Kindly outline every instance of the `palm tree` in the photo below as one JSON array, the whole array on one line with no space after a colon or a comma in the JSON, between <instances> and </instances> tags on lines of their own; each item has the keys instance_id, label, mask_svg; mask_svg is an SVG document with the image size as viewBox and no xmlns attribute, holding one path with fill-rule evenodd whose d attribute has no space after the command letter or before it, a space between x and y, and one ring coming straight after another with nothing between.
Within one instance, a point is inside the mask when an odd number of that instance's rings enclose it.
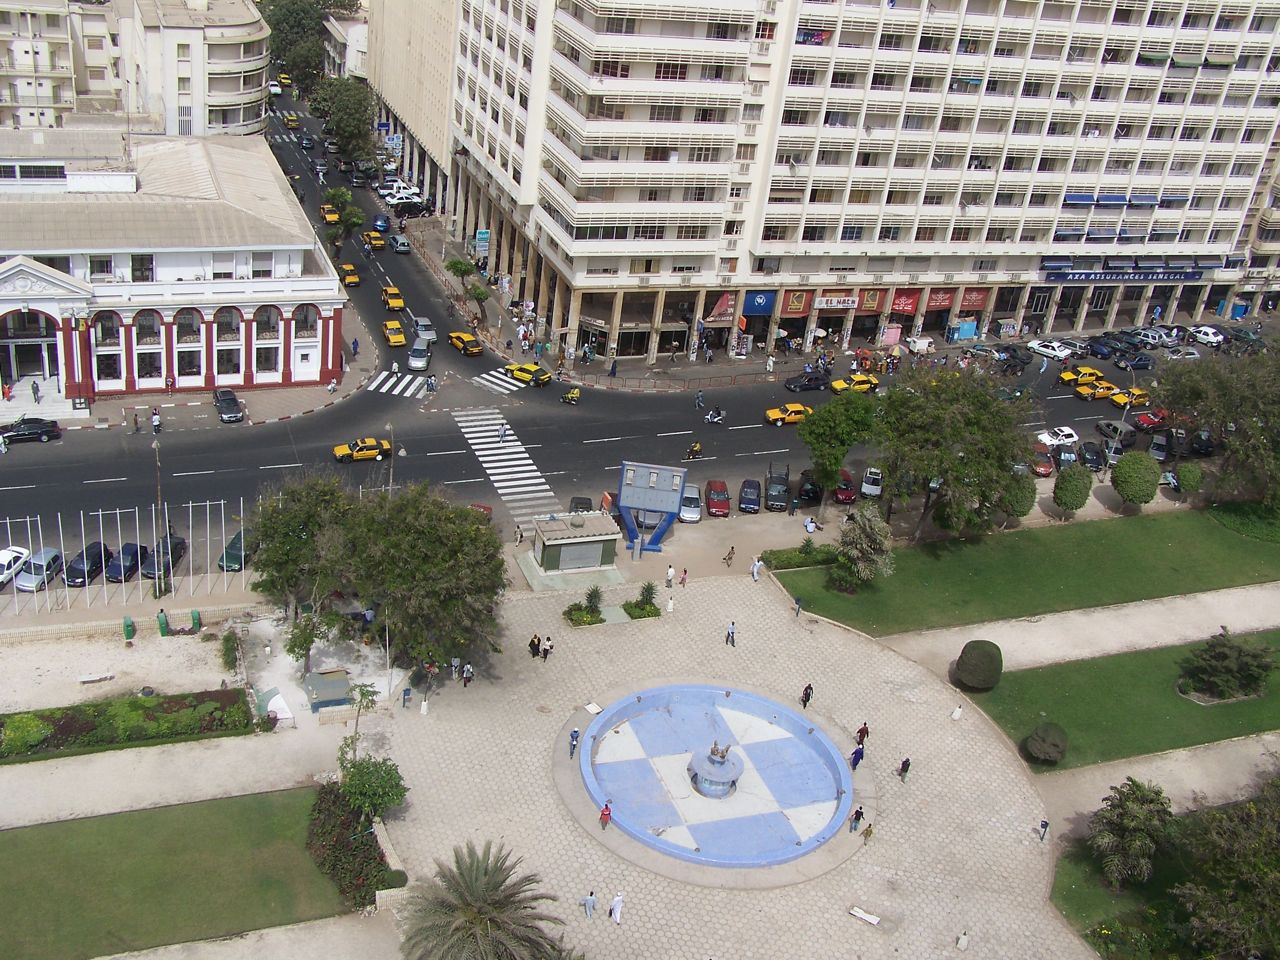
<instances>
[{"instance_id":1,"label":"palm tree","mask_svg":"<svg viewBox=\"0 0 1280 960\"><path fill-rule=\"evenodd\" d=\"M469 960L556 960L567 955L562 944L544 931L544 925L562 925L564 921L540 911L540 906L558 899L537 889L542 879L535 874L514 875L523 861L501 846L495 848L490 840L479 851L470 840L465 847L454 847L452 866L437 860L435 878L414 890L407 899L405 936L401 947L404 960L452 960L465 957Z\"/></svg>"},{"instance_id":2,"label":"palm tree","mask_svg":"<svg viewBox=\"0 0 1280 960\"><path fill-rule=\"evenodd\" d=\"M1089 846L1101 858L1104 877L1114 890L1119 890L1123 883L1132 880L1144 883L1152 875L1154 855L1169 839L1173 818L1170 802L1158 785L1141 782L1128 776L1124 783L1117 787L1103 800L1104 806L1093 814L1090 821Z\"/></svg>"}]
</instances>

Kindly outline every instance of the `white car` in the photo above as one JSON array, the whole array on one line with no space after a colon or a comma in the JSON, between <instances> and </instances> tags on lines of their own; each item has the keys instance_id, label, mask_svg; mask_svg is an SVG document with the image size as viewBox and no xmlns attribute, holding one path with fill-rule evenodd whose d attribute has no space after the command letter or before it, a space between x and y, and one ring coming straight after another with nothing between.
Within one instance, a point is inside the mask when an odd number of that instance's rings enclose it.
<instances>
[{"instance_id":1,"label":"white car","mask_svg":"<svg viewBox=\"0 0 1280 960\"><path fill-rule=\"evenodd\" d=\"M10 546L0 551L0 587L6 585L26 562L30 555L29 551L20 547Z\"/></svg>"},{"instance_id":2,"label":"white car","mask_svg":"<svg viewBox=\"0 0 1280 960\"><path fill-rule=\"evenodd\" d=\"M680 522L689 523L698 523L702 518L702 497L700 488L695 484L686 484L683 489L678 518Z\"/></svg>"},{"instance_id":3,"label":"white car","mask_svg":"<svg viewBox=\"0 0 1280 960\"><path fill-rule=\"evenodd\" d=\"M1197 326L1190 329L1188 338L1198 343L1214 347L1219 346L1225 341L1225 337L1218 331L1211 327L1207 326Z\"/></svg>"},{"instance_id":4,"label":"white car","mask_svg":"<svg viewBox=\"0 0 1280 960\"><path fill-rule=\"evenodd\" d=\"M1072 446L1079 441L1079 435L1071 428L1064 426L1049 429L1037 435L1037 441L1050 447L1063 446Z\"/></svg>"},{"instance_id":5,"label":"white car","mask_svg":"<svg viewBox=\"0 0 1280 960\"><path fill-rule=\"evenodd\" d=\"M383 197L388 206L393 207L400 203L411 202L416 202L421 203L423 198L420 192L416 190L406 190L393 193Z\"/></svg>"},{"instance_id":6,"label":"white car","mask_svg":"<svg viewBox=\"0 0 1280 960\"><path fill-rule=\"evenodd\" d=\"M380 196L385 197L397 192L402 192L410 189L409 185L402 181L396 178L390 178L382 181L375 189Z\"/></svg>"},{"instance_id":7,"label":"white car","mask_svg":"<svg viewBox=\"0 0 1280 960\"><path fill-rule=\"evenodd\" d=\"M883 475L881 469L874 467L870 467L865 472L861 484L860 490L862 496L874 498L881 496L883 485Z\"/></svg>"},{"instance_id":8,"label":"white car","mask_svg":"<svg viewBox=\"0 0 1280 960\"><path fill-rule=\"evenodd\" d=\"M1055 340L1046 341L1042 340L1033 340L1026 345L1030 351L1048 358L1061 361L1069 358L1072 354L1070 348Z\"/></svg>"},{"instance_id":9,"label":"white car","mask_svg":"<svg viewBox=\"0 0 1280 960\"><path fill-rule=\"evenodd\" d=\"M1176 347L1168 350L1166 355L1167 359L1176 361L1181 360L1195 360L1200 358L1200 354L1196 349L1189 347Z\"/></svg>"},{"instance_id":10,"label":"white car","mask_svg":"<svg viewBox=\"0 0 1280 960\"><path fill-rule=\"evenodd\" d=\"M282 95L283 89L276 81L271 81L268 86L269 94L273 96L277 96Z\"/></svg>"}]
</instances>

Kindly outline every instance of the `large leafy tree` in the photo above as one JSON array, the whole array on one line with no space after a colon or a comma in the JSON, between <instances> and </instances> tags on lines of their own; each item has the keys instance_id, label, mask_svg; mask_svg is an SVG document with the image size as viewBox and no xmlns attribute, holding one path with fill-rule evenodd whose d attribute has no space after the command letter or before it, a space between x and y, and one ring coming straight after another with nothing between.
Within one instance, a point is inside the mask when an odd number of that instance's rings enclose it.
<instances>
[{"instance_id":1,"label":"large leafy tree","mask_svg":"<svg viewBox=\"0 0 1280 960\"><path fill-rule=\"evenodd\" d=\"M847 392L818 408L798 428L798 436L808 447L816 479L826 488L834 488L845 460L854 445L871 442L876 435L879 404L878 399L869 394Z\"/></svg>"},{"instance_id":2,"label":"large leafy tree","mask_svg":"<svg viewBox=\"0 0 1280 960\"><path fill-rule=\"evenodd\" d=\"M1127 777L1123 784L1113 787L1111 792L1103 801L1103 806L1090 818L1088 846L1101 861L1104 878L1117 891L1128 881L1144 882L1151 877L1155 853L1170 841L1173 819L1170 802L1159 786Z\"/></svg>"},{"instance_id":3,"label":"large leafy tree","mask_svg":"<svg viewBox=\"0 0 1280 960\"><path fill-rule=\"evenodd\" d=\"M374 103L369 88L364 84L350 78L327 78L319 81L312 97L312 109L322 111L327 115L329 124L343 154L356 160L368 159L374 154L370 131L373 125Z\"/></svg>"},{"instance_id":4,"label":"large leafy tree","mask_svg":"<svg viewBox=\"0 0 1280 960\"><path fill-rule=\"evenodd\" d=\"M335 248L335 253L340 253L342 246L365 222L364 211L354 203L351 191L345 187L334 187L326 190L321 198L323 202L336 208L339 212L339 223L329 231L329 237Z\"/></svg>"},{"instance_id":5,"label":"large leafy tree","mask_svg":"<svg viewBox=\"0 0 1280 960\"><path fill-rule=\"evenodd\" d=\"M299 604L306 603L319 608L331 593L342 586L341 567L345 538L342 532L353 505L352 496L334 475L317 473L264 492L248 519L247 527L252 530L258 546L253 569L256 573L254 588L297 615ZM309 647L310 643L299 640L299 645Z\"/></svg>"},{"instance_id":6,"label":"large leafy tree","mask_svg":"<svg viewBox=\"0 0 1280 960\"><path fill-rule=\"evenodd\" d=\"M285 57L286 67L293 81L295 88L305 95L309 95L323 75L324 65L324 50L323 43L319 36L315 35L303 39L289 49Z\"/></svg>"},{"instance_id":7,"label":"large leafy tree","mask_svg":"<svg viewBox=\"0 0 1280 960\"><path fill-rule=\"evenodd\" d=\"M1166 365L1153 391L1159 403L1187 422L1225 439L1224 449L1217 489L1264 501L1280 509L1280 380L1280 351L1242 357L1213 357L1186 364Z\"/></svg>"},{"instance_id":8,"label":"large leafy tree","mask_svg":"<svg viewBox=\"0 0 1280 960\"><path fill-rule=\"evenodd\" d=\"M263 7L263 15L271 29L271 47L274 55L287 61L290 51L305 39L318 37L323 27L323 14L319 5L311 0L275 0Z\"/></svg>"},{"instance_id":9,"label":"large leafy tree","mask_svg":"<svg viewBox=\"0 0 1280 960\"><path fill-rule=\"evenodd\" d=\"M1280 777L1267 781L1256 796L1244 802L1196 814L1193 829L1187 831L1184 842L1192 861L1192 881L1174 887L1174 893L1189 917L1189 936L1205 957L1280 957L1280 829Z\"/></svg>"},{"instance_id":10,"label":"large leafy tree","mask_svg":"<svg viewBox=\"0 0 1280 960\"><path fill-rule=\"evenodd\" d=\"M1118 495L1127 504L1142 506L1155 498L1161 474L1161 465L1147 452L1131 451L1121 455L1114 466L1111 476L1111 482Z\"/></svg>"},{"instance_id":11,"label":"large leafy tree","mask_svg":"<svg viewBox=\"0 0 1280 960\"><path fill-rule=\"evenodd\" d=\"M451 865L436 859L435 878L411 891L404 908L405 930L401 950L404 960L453 960L466 957L470 960L558 960L565 954L562 945L545 930L564 923L541 908L557 898L538 889L542 882L536 874L516 875L522 861L500 846L496 848L488 840L479 851L470 840L465 847L454 847Z\"/></svg>"},{"instance_id":12,"label":"large leafy tree","mask_svg":"<svg viewBox=\"0 0 1280 960\"><path fill-rule=\"evenodd\" d=\"M1026 461L1028 441L1020 428L1022 405L999 399L990 378L974 368L963 370L918 370L900 379L898 386L884 397L880 436L887 473L899 486L907 476L927 492L917 536L930 516L943 530L988 530L1005 489L1013 482L1013 464Z\"/></svg>"}]
</instances>

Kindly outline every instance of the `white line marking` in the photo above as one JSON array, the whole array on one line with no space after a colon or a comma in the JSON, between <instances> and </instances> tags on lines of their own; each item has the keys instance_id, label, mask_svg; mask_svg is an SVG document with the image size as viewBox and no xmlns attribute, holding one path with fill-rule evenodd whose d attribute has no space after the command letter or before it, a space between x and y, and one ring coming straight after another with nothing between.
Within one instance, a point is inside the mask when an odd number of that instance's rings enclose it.
<instances>
[{"instance_id":1,"label":"white line marking","mask_svg":"<svg viewBox=\"0 0 1280 960\"><path fill-rule=\"evenodd\" d=\"M22 486L16 486L0 487L0 491L9 491L22 490L35 489L37 485L26 485Z\"/></svg>"},{"instance_id":2,"label":"white line marking","mask_svg":"<svg viewBox=\"0 0 1280 960\"><path fill-rule=\"evenodd\" d=\"M259 467L260 470L279 469L283 469L297 467L301 467L302 463L289 463L291 464L268 465Z\"/></svg>"},{"instance_id":3,"label":"white line marking","mask_svg":"<svg viewBox=\"0 0 1280 960\"><path fill-rule=\"evenodd\" d=\"M189 476L208 475L217 472L213 470L205 470L203 471L198 471L175 473L171 475L174 477L182 477Z\"/></svg>"},{"instance_id":4,"label":"white line marking","mask_svg":"<svg viewBox=\"0 0 1280 960\"><path fill-rule=\"evenodd\" d=\"M727 428L730 430L753 429L759 428L763 426L763 424L750 424L746 425L731 426Z\"/></svg>"},{"instance_id":5,"label":"white line marking","mask_svg":"<svg viewBox=\"0 0 1280 960\"><path fill-rule=\"evenodd\" d=\"M449 485L462 484L476 482L482 482L487 478L482 477L478 478L459 480L444 481L444 485Z\"/></svg>"},{"instance_id":6,"label":"white line marking","mask_svg":"<svg viewBox=\"0 0 1280 960\"><path fill-rule=\"evenodd\" d=\"M588 444L606 442L613 442L622 440L622 437L618 436L619 437L614 437L591 439L585 439L580 442L584 444Z\"/></svg>"},{"instance_id":7,"label":"white line marking","mask_svg":"<svg viewBox=\"0 0 1280 960\"><path fill-rule=\"evenodd\" d=\"M462 454L466 452L465 450L448 450L446 451L438 451L425 453L425 456L434 456L451 455Z\"/></svg>"},{"instance_id":8,"label":"white line marking","mask_svg":"<svg viewBox=\"0 0 1280 960\"><path fill-rule=\"evenodd\" d=\"M92 479L81 481L85 484L107 483L114 482L120 482L129 479L125 477L117 477L115 478Z\"/></svg>"},{"instance_id":9,"label":"white line marking","mask_svg":"<svg viewBox=\"0 0 1280 960\"><path fill-rule=\"evenodd\" d=\"M659 437L675 436L688 435L693 433L693 430L685 430L681 431L676 431L655 434Z\"/></svg>"},{"instance_id":10,"label":"white line marking","mask_svg":"<svg viewBox=\"0 0 1280 960\"><path fill-rule=\"evenodd\" d=\"M382 371L368 385L367 389L372 390L376 388L381 383L383 379L389 376L388 371Z\"/></svg>"}]
</instances>

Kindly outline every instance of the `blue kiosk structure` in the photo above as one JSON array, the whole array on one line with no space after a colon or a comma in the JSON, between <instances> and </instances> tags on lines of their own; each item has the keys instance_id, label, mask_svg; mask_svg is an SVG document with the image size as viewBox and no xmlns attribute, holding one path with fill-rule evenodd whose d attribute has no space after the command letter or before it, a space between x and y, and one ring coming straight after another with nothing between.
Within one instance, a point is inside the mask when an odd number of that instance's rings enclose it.
<instances>
[{"instance_id":1,"label":"blue kiosk structure","mask_svg":"<svg viewBox=\"0 0 1280 960\"><path fill-rule=\"evenodd\" d=\"M616 502L628 548L633 548L636 541L640 542L642 552L661 552L663 540L677 517L687 474L685 467L650 464L624 460L621 465L618 493ZM656 513L662 515L650 534L645 536L644 529Z\"/></svg>"}]
</instances>

